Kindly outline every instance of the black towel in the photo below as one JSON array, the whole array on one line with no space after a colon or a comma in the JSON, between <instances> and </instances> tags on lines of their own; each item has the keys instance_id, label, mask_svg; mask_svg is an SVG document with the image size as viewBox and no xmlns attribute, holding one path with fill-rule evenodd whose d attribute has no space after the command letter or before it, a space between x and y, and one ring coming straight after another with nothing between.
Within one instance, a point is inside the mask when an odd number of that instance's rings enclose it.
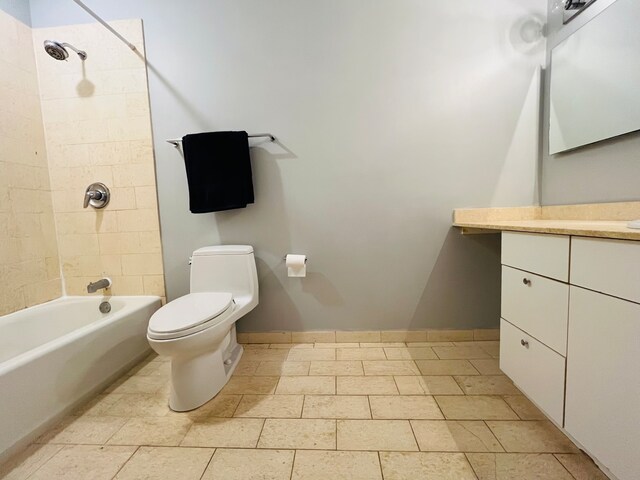
<instances>
[{"instance_id":1,"label":"black towel","mask_svg":"<svg viewBox=\"0 0 640 480\"><path fill-rule=\"evenodd\" d=\"M191 213L203 213L240 208L244 208L250 203L254 203L254 197L251 166L247 131L227 131L194 134L190 134L183 137L183 148L189 191L190 209Z\"/></svg>"}]
</instances>

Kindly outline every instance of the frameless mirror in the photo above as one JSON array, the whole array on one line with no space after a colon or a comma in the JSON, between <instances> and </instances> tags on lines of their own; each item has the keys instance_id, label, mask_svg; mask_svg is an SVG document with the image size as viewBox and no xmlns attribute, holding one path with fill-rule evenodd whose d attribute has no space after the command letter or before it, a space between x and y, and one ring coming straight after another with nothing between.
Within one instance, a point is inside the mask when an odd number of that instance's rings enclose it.
<instances>
[{"instance_id":1,"label":"frameless mirror","mask_svg":"<svg viewBox=\"0 0 640 480\"><path fill-rule=\"evenodd\" d=\"M551 65L549 127L549 153L554 154L634 131L640 129L640 95L638 88L640 76L640 0L618 0L552 50Z\"/></svg>"},{"instance_id":2,"label":"frameless mirror","mask_svg":"<svg viewBox=\"0 0 640 480\"><path fill-rule=\"evenodd\" d=\"M554 9L563 9L563 23L567 23L578 14L581 12L597 0L555 0Z\"/></svg>"}]
</instances>

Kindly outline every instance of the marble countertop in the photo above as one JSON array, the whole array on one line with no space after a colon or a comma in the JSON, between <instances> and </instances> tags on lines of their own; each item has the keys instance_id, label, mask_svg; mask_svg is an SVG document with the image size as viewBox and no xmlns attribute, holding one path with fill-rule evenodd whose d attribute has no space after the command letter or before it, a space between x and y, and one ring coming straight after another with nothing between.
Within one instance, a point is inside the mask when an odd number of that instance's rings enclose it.
<instances>
[{"instance_id":1,"label":"marble countertop","mask_svg":"<svg viewBox=\"0 0 640 480\"><path fill-rule=\"evenodd\" d=\"M627 228L628 220L640 219L640 202L627 202L621 203L536 207L460 209L454 210L453 225L462 229L462 233L467 234L489 233L501 231L514 231L553 234L571 235L630 240L640 240L640 230Z\"/></svg>"}]
</instances>

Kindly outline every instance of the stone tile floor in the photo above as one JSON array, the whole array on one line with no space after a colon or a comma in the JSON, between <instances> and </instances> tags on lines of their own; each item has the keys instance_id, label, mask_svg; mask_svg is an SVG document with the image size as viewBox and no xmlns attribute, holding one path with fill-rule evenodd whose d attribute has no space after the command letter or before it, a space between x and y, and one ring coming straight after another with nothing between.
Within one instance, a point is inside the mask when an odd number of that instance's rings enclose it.
<instances>
[{"instance_id":1,"label":"stone tile floor","mask_svg":"<svg viewBox=\"0 0 640 480\"><path fill-rule=\"evenodd\" d=\"M305 344L248 344L235 373L220 394L199 409L185 413L171 412L167 406L169 362L153 354L2 467L0 479L65 479L98 480L168 479L189 480L303 479L396 480L402 479L557 480L598 480L607 478L501 374L498 365L498 342L485 342Z\"/></svg>"}]
</instances>

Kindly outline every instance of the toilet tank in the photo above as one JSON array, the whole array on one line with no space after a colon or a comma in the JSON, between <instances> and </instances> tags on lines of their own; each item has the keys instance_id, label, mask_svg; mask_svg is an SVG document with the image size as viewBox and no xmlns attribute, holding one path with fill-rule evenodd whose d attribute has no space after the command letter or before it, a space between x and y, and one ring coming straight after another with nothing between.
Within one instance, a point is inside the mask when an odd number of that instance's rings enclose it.
<instances>
[{"instance_id":1,"label":"toilet tank","mask_svg":"<svg viewBox=\"0 0 640 480\"><path fill-rule=\"evenodd\" d=\"M235 298L247 296L257 299L258 293L258 285L256 265L252 246L240 245L223 245L221 246L210 246L201 248L193 252L191 264L190 285L190 293L211 292L231 292Z\"/></svg>"}]
</instances>

